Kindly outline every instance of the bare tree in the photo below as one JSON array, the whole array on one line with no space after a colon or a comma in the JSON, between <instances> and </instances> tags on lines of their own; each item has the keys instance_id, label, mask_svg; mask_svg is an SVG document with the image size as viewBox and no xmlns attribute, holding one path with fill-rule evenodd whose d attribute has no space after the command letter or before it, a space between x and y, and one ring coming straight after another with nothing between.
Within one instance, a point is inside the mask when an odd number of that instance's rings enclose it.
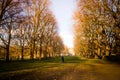
<instances>
[{"instance_id":1,"label":"bare tree","mask_svg":"<svg viewBox=\"0 0 120 80\"><path fill-rule=\"evenodd\" d=\"M4 32L2 33L1 31L0 35L1 33L0 38L0 40L3 42L2 47L4 47L6 50L6 61L9 61L9 52L10 44L12 37L12 32L15 28L16 24L17 21L18 23L20 19L19 16L21 15L19 15L22 10L23 9L19 6L21 6L19 1L9 0L2 0L0 3L0 11L1 9L0 13L1 11L0 16L0 23L1 25L0 26Z\"/></svg>"}]
</instances>

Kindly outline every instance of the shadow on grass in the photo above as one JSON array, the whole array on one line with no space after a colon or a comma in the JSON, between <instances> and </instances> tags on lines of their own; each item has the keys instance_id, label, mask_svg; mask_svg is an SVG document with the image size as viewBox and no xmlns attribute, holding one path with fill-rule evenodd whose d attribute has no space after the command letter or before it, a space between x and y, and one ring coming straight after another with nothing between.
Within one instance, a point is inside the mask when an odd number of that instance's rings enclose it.
<instances>
[{"instance_id":1,"label":"shadow on grass","mask_svg":"<svg viewBox=\"0 0 120 80\"><path fill-rule=\"evenodd\" d=\"M80 57L74 56L64 56L64 63L81 63L82 62L83 63L89 59L80 59ZM61 57L57 57L53 58L43 59L40 61L43 62L50 63L48 62L53 63L62 63L62 61Z\"/></svg>"},{"instance_id":2,"label":"shadow on grass","mask_svg":"<svg viewBox=\"0 0 120 80\"><path fill-rule=\"evenodd\" d=\"M36 69L51 68L57 67L64 64L65 65L70 64L68 63L75 64L73 63L77 64L76 63L80 64L85 63L89 61L91 62L89 63L101 63L102 65L103 62L98 60L94 60L84 59L79 58L81 57L73 56L65 56L64 59L65 61L66 62L62 63L61 57L50 58L46 59L38 60L31 60L17 61L12 61L8 63L4 62L0 62L0 73L3 72L20 71L18 70L30 70L34 69L32 70Z\"/></svg>"},{"instance_id":3,"label":"shadow on grass","mask_svg":"<svg viewBox=\"0 0 120 80\"><path fill-rule=\"evenodd\" d=\"M59 66L62 62L61 57L54 57L56 58L51 58L39 60L31 60L17 61L3 62L5 61L0 62L0 72L6 72L20 70L27 69L38 68L42 68L47 67L45 68L49 67L47 68L52 67L54 67L58 65L59 63ZM87 61L87 59L80 59L79 57L73 56L65 56L64 59L65 59L65 63L83 63Z\"/></svg>"},{"instance_id":4,"label":"shadow on grass","mask_svg":"<svg viewBox=\"0 0 120 80\"><path fill-rule=\"evenodd\" d=\"M102 69L101 66L105 67L104 66L107 65L107 69L110 64L106 64L103 66L104 65L95 65L98 64L102 64L106 63L102 60L94 59L81 59L80 57L72 56L66 56L64 57L65 61L66 62L62 63L61 57L57 57L53 58L38 60L33 60L17 61L12 61L8 63L4 62L1 62L0 65L0 80L65 80L60 77L66 77L67 74L69 79L70 76L74 76L77 77L75 76L76 74L79 78L79 75L77 74L86 75L93 74L92 76L96 75L96 74L100 75L104 76L103 75L96 71L94 70L99 70L100 68L100 71L104 69ZM75 80L80 80L78 79L72 79ZM106 69L103 70L105 70L106 72ZM4 73L6 74L1 74ZM85 79L88 80L90 79ZM111 67L110 69L112 69ZM83 80L82 78L81 80ZM106 80L108 80L107 78ZM81 76L80 77L81 79ZM84 79L84 76L83 77Z\"/></svg>"}]
</instances>

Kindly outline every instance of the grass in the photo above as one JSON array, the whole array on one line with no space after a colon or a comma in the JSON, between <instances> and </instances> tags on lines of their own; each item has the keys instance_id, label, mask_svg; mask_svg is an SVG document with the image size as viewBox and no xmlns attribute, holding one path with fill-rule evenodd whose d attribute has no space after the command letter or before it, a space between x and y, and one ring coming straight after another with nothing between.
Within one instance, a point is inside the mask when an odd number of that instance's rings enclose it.
<instances>
[{"instance_id":1,"label":"grass","mask_svg":"<svg viewBox=\"0 0 120 80\"><path fill-rule=\"evenodd\" d=\"M13 61L8 63L2 62L0 62L0 80L33 80L120 80L120 65L108 62L102 60L94 59L82 59L79 57L73 56L69 57L71 56L67 57L63 57L65 58L65 63L62 63L61 61L61 57L51 58L47 60L36 60L32 61L28 60L22 61Z\"/></svg>"},{"instance_id":2,"label":"grass","mask_svg":"<svg viewBox=\"0 0 120 80\"><path fill-rule=\"evenodd\" d=\"M8 63L4 62L1 62L0 65L0 73L3 72L7 72L19 70L28 69L42 68L42 69L56 66L61 64L62 62L61 61L61 57L55 57L57 58L52 58L44 60L37 60L31 61L33 60L18 61L13 61ZM65 57L65 63L79 62L81 61L77 58L79 57Z\"/></svg>"}]
</instances>

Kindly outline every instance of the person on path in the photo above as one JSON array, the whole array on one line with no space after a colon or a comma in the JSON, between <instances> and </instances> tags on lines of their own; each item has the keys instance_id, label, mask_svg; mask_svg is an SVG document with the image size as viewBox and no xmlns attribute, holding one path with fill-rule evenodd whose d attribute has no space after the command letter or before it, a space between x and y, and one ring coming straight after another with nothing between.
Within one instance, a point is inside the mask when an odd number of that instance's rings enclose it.
<instances>
[{"instance_id":1,"label":"person on path","mask_svg":"<svg viewBox=\"0 0 120 80\"><path fill-rule=\"evenodd\" d=\"M61 57L63 64L64 62L64 57L63 56Z\"/></svg>"}]
</instances>

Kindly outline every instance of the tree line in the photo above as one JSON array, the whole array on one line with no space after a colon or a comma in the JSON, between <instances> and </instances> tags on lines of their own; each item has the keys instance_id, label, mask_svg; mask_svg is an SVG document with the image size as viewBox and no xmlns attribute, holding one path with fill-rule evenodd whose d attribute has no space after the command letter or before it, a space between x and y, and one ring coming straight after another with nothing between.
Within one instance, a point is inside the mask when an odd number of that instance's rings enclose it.
<instances>
[{"instance_id":1,"label":"tree line","mask_svg":"<svg viewBox=\"0 0 120 80\"><path fill-rule=\"evenodd\" d=\"M97 58L101 59L105 56L109 56L109 57L114 55L115 56L120 56L120 0L77 0L77 9L74 14L74 18L75 22L74 27L75 35L75 39L74 44L75 48L74 49L76 54L86 57L91 58L99 57Z\"/></svg>"},{"instance_id":2,"label":"tree line","mask_svg":"<svg viewBox=\"0 0 120 80\"><path fill-rule=\"evenodd\" d=\"M48 0L0 0L0 57L5 60L8 61L13 58L17 58L23 60L26 58L35 59L37 58L38 59L51 57L60 55L61 52L64 48L64 46L60 36L58 34L58 30L57 23L55 17L49 7L50 7L50 1Z\"/></svg>"}]
</instances>

